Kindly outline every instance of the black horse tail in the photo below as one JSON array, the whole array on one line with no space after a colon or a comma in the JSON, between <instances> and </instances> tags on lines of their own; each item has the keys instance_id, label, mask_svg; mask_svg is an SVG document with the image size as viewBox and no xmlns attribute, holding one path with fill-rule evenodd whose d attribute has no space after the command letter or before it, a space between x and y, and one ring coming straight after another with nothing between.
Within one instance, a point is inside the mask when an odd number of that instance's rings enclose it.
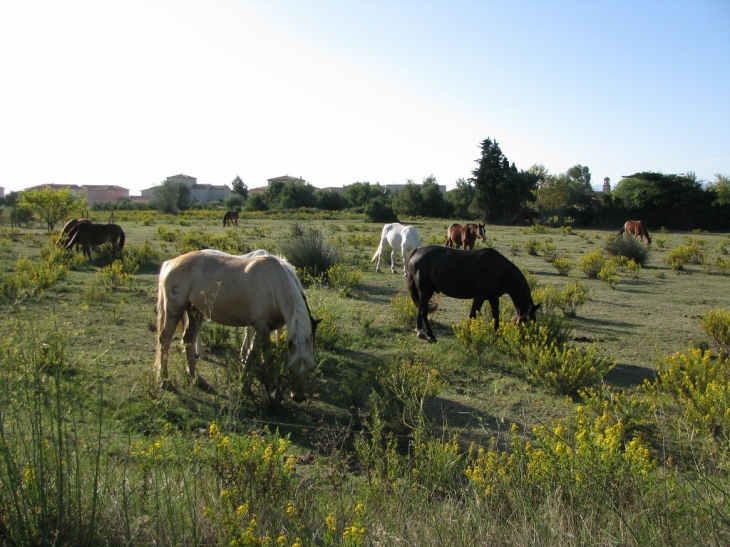
<instances>
[{"instance_id":1,"label":"black horse tail","mask_svg":"<svg viewBox=\"0 0 730 547\"><path fill-rule=\"evenodd\" d=\"M622 226L617 235L617 236L621 236L625 231L625 226L626 225Z\"/></svg>"},{"instance_id":2,"label":"black horse tail","mask_svg":"<svg viewBox=\"0 0 730 547\"><path fill-rule=\"evenodd\" d=\"M415 280L412 273L409 267L406 277L406 283L409 293L414 304L417 308L420 304L419 294L418 292Z\"/></svg>"},{"instance_id":3,"label":"black horse tail","mask_svg":"<svg viewBox=\"0 0 730 547\"><path fill-rule=\"evenodd\" d=\"M119 250L122 251L125 243L125 235L124 231L120 228L119 246Z\"/></svg>"}]
</instances>

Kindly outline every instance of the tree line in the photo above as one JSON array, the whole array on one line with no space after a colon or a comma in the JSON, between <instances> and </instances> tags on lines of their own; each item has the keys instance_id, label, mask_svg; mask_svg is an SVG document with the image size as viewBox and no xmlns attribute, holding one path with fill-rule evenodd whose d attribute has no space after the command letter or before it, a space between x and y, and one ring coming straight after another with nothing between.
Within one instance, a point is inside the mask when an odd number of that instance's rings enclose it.
<instances>
[{"instance_id":1,"label":"tree line","mask_svg":"<svg viewBox=\"0 0 730 547\"><path fill-rule=\"evenodd\" d=\"M252 193L238 175L232 182L232 192L223 203L199 203L192 199L190 189L184 184L172 181L162 182L154 200L147 204L136 204L128 200L110 204L94 204L93 209L152 209L171 214L187 210L213 207L239 211L276 211L306 208L334 211L349 210L362 213L372 222L391 222L403 217L453 218L480 220L494 224L524 224L528 222L564 223L572 222L580 226L615 226L627 219L642 219L648 226L682 229L730 230L730 176L717 174L714 181L703 183L694 173L668 174L646 171L623 177L611 192L595 192L592 186L590 168L579 164L560 174L552 174L541 164L520 171L502 152L497 141L488 138L480 143L480 153L470 179L457 179L455 189L442 193L435 177L427 176L420 185L410 180L398 191L391 192L378 183L358 182L345 186L341 191L321 190L299 182L274 182L263 191ZM27 221L34 213L51 227L57 215L82 206L75 197L60 192L55 198L41 191L11 192L0 204L12 207L16 220Z\"/></svg>"}]
</instances>

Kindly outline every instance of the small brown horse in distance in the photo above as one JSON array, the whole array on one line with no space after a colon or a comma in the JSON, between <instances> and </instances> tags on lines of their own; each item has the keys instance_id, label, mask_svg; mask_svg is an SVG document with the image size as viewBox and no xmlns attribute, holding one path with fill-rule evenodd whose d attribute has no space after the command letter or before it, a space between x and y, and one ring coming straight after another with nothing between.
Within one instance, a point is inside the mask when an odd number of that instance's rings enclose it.
<instances>
[{"instance_id":1,"label":"small brown horse in distance","mask_svg":"<svg viewBox=\"0 0 730 547\"><path fill-rule=\"evenodd\" d=\"M239 212L235 211L227 211L224 216L223 223L223 227L233 225L238 226Z\"/></svg>"},{"instance_id":2,"label":"small brown horse in distance","mask_svg":"<svg viewBox=\"0 0 730 547\"><path fill-rule=\"evenodd\" d=\"M55 243L56 246L59 247L63 246L70 236L71 231L80 223L89 223L92 221L88 219L80 218L82 219L72 219L67 222L64 226L60 234L58 239Z\"/></svg>"},{"instance_id":3,"label":"small brown horse in distance","mask_svg":"<svg viewBox=\"0 0 730 547\"><path fill-rule=\"evenodd\" d=\"M635 237L639 237L642 241L645 239L647 245L651 245L651 238L647 230L643 225L641 220L636 221L634 220L627 220L617 235L621 237L624 233L629 234Z\"/></svg>"},{"instance_id":4,"label":"small brown horse in distance","mask_svg":"<svg viewBox=\"0 0 730 547\"><path fill-rule=\"evenodd\" d=\"M124 232L120 226L116 224L96 224L89 222L80 223L71 230L68 241L65 246L65 250L69 250L72 246L81 244L84 253L90 261L92 259L91 246L98 246L108 242L112 244L113 255L121 255L125 242L125 236Z\"/></svg>"},{"instance_id":5,"label":"small brown horse in distance","mask_svg":"<svg viewBox=\"0 0 730 547\"><path fill-rule=\"evenodd\" d=\"M463 225L456 223L450 225L447 231L447 237L445 245L449 247L455 246L458 250L463 244L464 249L472 250L474 246L476 238L479 237L481 241L485 241L485 226L482 222L478 224L470 223Z\"/></svg>"}]
</instances>

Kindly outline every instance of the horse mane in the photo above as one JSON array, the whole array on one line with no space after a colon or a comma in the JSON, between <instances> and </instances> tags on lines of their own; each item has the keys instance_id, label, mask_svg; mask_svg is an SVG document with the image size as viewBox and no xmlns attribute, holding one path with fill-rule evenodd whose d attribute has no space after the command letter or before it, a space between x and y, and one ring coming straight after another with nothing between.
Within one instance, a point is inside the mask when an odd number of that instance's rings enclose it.
<instances>
[{"instance_id":1,"label":"horse mane","mask_svg":"<svg viewBox=\"0 0 730 547\"><path fill-rule=\"evenodd\" d=\"M312 335L312 327L310 311L304 293L303 288L294 268L285 258L279 256L275 256L285 271L291 294L294 305L294 311L292 316L287 323L288 338L295 338L297 342L294 346L294 353L291 360L302 359L307 361L311 361L311 356L303 351L307 346L307 336ZM313 369L315 363L311 363Z\"/></svg>"}]
</instances>

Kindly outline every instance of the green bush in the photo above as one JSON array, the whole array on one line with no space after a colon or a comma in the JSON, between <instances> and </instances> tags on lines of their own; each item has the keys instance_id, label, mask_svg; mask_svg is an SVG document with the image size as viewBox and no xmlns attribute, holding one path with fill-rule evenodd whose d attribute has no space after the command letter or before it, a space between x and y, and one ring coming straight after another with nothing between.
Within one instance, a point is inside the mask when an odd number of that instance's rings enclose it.
<instances>
[{"instance_id":1,"label":"green bush","mask_svg":"<svg viewBox=\"0 0 730 547\"><path fill-rule=\"evenodd\" d=\"M578 261L578 269L584 273L588 278L598 278L598 275L606 263L606 259L603 255L603 253L599 248L586 255L581 256Z\"/></svg>"},{"instance_id":2,"label":"green bush","mask_svg":"<svg viewBox=\"0 0 730 547\"><path fill-rule=\"evenodd\" d=\"M632 236L621 236L617 237L612 235L607 238L605 246L606 252L612 256L619 256L631 259L636 263L640 265L645 265L649 255L648 247L640 240Z\"/></svg>"},{"instance_id":3,"label":"green bush","mask_svg":"<svg viewBox=\"0 0 730 547\"><path fill-rule=\"evenodd\" d=\"M616 261L612 260L607 260L603 265L600 270L597 276L599 279L605 282L609 285L611 289L615 289L615 287L619 282L620 280L617 274L618 268Z\"/></svg>"},{"instance_id":4,"label":"green bush","mask_svg":"<svg viewBox=\"0 0 730 547\"><path fill-rule=\"evenodd\" d=\"M417 312L417 309L410 296L402 293L399 293L390 300L393 315L397 324L410 328L415 328Z\"/></svg>"},{"instance_id":5,"label":"green bush","mask_svg":"<svg viewBox=\"0 0 730 547\"><path fill-rule=\"evenodd\" d=\"M572 281L561 291L551 285L536 288L533 292L533 299L537 302L541 303L545 314L549 313L556 308L561 310L564 316L569 317L575 316L577 309L588 301L588 290L580 284L578 279Z\"/></svg>"},{"instance_id":6,"label":"green bush","mask_svg":"<svg viewBox=\"0 0 730 547\"><path fill-rule=\"evenodd\" d=\"M572 260L566 257L557 257L552 260L552 264L561 276L565 276L569 275L574 266Z\"/></svg>"},{"instance_id":7,"label":"green bush","mask_svg":"<svg viewBox=\"0 0 730 547\"><path fill-rule=\"evenodd\" d=\"M685 264L701 264L706 260L705 252L695 242L688 245L679 246L671 250L665 259L665 262L674 270L683 270Z\"/></svg>"},{"instance_id":8,"label":"green bush","mask_svg":"<svg viewBox=\"0 0 730 547\"><path fill-rule=\"evenodd\" d=\"M534 238L530 238L524 245L526 251L528 255L535 256L537 255L539 250L540 250L541 246L540 242Z\"/></svg>"},{"instance_id":9,"label":"green bush","mask_svg":"<svg viewBox=\"0 0 730 547\"><path fill-rule=\"evenodd\" d=\"M702 314L700 325L702 329L714 342L719 353L722 358L727 358L730 354L730 311L722 309L713 309Z\"/></svg>"},{"instance_id":10,"label":"green bush","mask_svg":"<svg viewBox=\"0 0 730 547\"><path fill-rule=\"evenodd\" d=\"M348 268L340 264L332 265L327 272L327 278L334 288L343 296L349 296L361 281L362 277L362 272L358 269Z\"/></svg>"},{"instance_id":11,"label":"green bush","mask_svg":"<svg viewBox=\"0 0 730 547\"><path fill-rule=\"evenodd\" d=\"M328 270L340 261L340 250L334 244L327 242L320 231L313 229L307 229L301 236L288 238L280 243L280 251L292 265L301 270L309 276L326 278Z\"/></svg>"}]
</instances>

